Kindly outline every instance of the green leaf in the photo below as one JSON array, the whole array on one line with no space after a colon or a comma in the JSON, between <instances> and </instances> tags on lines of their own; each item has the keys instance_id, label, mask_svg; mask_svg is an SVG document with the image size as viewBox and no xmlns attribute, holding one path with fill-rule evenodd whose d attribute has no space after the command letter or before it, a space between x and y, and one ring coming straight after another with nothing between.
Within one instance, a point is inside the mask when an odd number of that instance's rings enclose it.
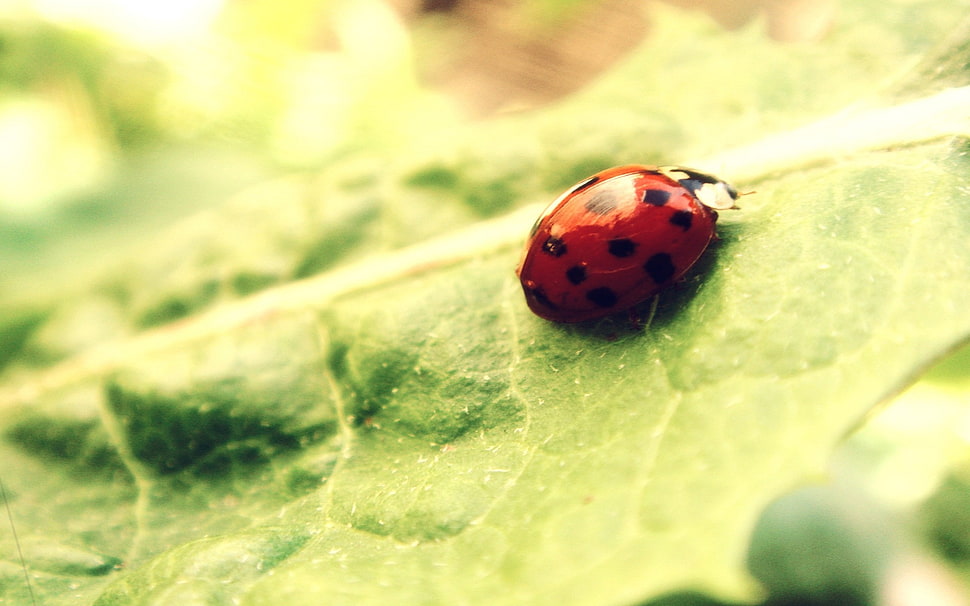
<instances>
[{"instance_id":1,"label":"green leaf","mask_svg":"<svg viewBox=\"0 0 970 606\"><path fill-rule=\"evenodd\" d=\"M726 35L680 13L664 13L662 35L586 96L533 122L516 118L468 131L425 155L399 160L373 180L325 181L327 207L350 244L333 247L309 227L294 245L282 227L312 214L300 187L271 207L238 203L199 219L185 241L173 232L157 257L128 265L88 295L124 308L114 339L82 350L54 366L30 369L27 355L8 368L0 394L2 470L34 590L44 604L595 603L633 603L676 589L701 589L725 596L752 595L742 562L752 522L767 501L822 471L834 445L884 400L970 336L970 320L962 306L970 279L970 174L967 87L940 92L938 82L921 76L926 94L851 111L778 136L758 131L749 145L698 161L754 190L737 212L722 213L718 240L680 286L662 293L646 327L634 328L623 316L572 326L552 325L529 314L512 270L537 203L606 160L615 164L660 157L649 108L666 104L672 148L687 157L726 148L736 129L701 139L697 129L744 123L748 99L760 100L756 114L780 129L830 114L868 92L902 56L923 52L958 11L945 3L896 4L897 12L854 6L832 45L816 50L771 47L752 31ZM783 73L810 105L770 87L714 95L727 48L738 43L767 57L745 79ZM685 108L671 107L669 97L616 96L616 115L592 114L634 68L658 57L682 56L683 71L649 71L642 81L667 75L665 91L685 90ZM11 602L28 600L15 547L4 537L1 596ZM705 32L695 54L679 55L672 32ZM277 265L238 290L224 289L272 254ZM251 236L251 249L227 237L204 248L228 224ZM199 243L185 270L156 271L176 263L186 241ZM896 43L864 54L865 42L888 38ZM485 151L478 144L484 132L504 136ZM74 301L67 301L51 322L71 316ZM337 175L358 174L350 163L333 168ZM816 75L800 85L792 73ZM829 73L838 64L852 77Z\"/></svg>"}]
</instances>

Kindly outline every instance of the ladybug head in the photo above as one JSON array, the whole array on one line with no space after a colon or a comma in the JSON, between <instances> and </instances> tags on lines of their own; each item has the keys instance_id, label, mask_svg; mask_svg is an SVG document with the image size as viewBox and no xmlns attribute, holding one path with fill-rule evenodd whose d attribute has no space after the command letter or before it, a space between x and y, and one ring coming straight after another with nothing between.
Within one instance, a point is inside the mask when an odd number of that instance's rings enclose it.
<instances>
[{"instance_id":1,"label":"ladybug head","mask_svg":"<svg viewBox=\"0 0 970 606\"><path fill-rule=\"evenodd\" d=\"M687 168L679 167L662 167L662 171L670 178L678 182L686 189L703 205L716 210L724 210L737 208L735 203L741 194L731 185L711 175Z\"/></svg>"},{"instance_id":2,"label":"ladybug head","mask_svg":"<svg viewBox=\"0 0 970 606\"><path fill-rule=\"evenodd\" d=\"M716 210L737 209L736 202L741 195L734 187L727 183L722 181L718 181L715 183L705 183L694 192L697 199L704 205Z\"/></svg>"}]
</instances>

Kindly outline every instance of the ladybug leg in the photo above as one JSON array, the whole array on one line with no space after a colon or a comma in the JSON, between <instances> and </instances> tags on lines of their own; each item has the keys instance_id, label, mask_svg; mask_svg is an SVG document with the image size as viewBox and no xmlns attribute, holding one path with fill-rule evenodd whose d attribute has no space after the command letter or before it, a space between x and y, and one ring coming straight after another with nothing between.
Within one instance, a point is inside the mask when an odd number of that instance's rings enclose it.
<instances>
[{"instance_id":1,"label":"ladybug leg","mask_svg":"<svg viewBox=\"0 0 970 606\"><path fill-rule=\"evenodd\" d=\"M658 294L652 297L650 305L649 311L644 328L645 330L649 328L655 316L658 307L660 295Z\"/></svg>"},{"instance_id":2,"label":"ladybug leg","mask_svg":"<svg viewBox=\"0 0 970 606\"><path fill-rule=\"evenodd\" d=\"M635 305L629 309L629 321L632 329L635 331L645 330L649 328L656 313L659 301L659 295L654 295L651 300L649 311L644 323Z\"/></svg>"}]
</instances>

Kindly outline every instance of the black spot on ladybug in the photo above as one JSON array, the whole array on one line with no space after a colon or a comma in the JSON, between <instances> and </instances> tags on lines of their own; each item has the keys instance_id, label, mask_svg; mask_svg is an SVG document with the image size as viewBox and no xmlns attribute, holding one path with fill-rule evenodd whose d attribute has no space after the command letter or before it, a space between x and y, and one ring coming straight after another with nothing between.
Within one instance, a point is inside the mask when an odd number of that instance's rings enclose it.
<instances>
[{"instance_id":1,"label":"black spot on ladybug","mask_svg":"<svg viewBox=\"0 0 970 606\"><path fill-rule=\"evenodd\" d=\"M634 254L637 244L630 239L623 238L619 239L613 239L608 242L608 252L612 255L619 258L629 257Z\"/></svg>"},{"instance_id":2,"label":"black spot on ladybug","mask_svg":"<svg viewBox=\"0 0 970 606\"><path fill-rule=\"evenodd\" d=\"M550 309L557 309L557 306L551 302L545 294L543 290L539 288L532 288L529 292L534 300L544 306Z\"/></svg>"},{"instance_id":3,"label":"black spot on ladybug","mask_svg":"<svg viewBox=\"0 0 970 606\"><path fill-rule=\"evenodd\" d=\"M566 245L562 239L550 235L543 244L542 251L555 257L559 257L567 253L567 249Z\"/></svg>"},{"instance_id":4,"label":"black spot on ladybug","mask_svg":"<svg viewBox=\"0 0 970 606\"><path fill-rule=\"evenodd\" d=\"M566 271L566 277L573 285L578 285L585 281L587 277L585 267L578 265L572 267Z\"/></svg>"},{"instance_id":5,"label":"black spot on ladybug","mask_svg":"<svg viewBox=\"0 0 970 606\"><path fill-rule=\"evenodd\" d=\"M685 210L681 210L671 214L669 221L671 224L682 228L685 232L690 230L692 223L693 214L689 211Z\"/></svg>"},{"instance_id":6,"label":"black spot on ladybug","mask_svg":"<svg viewBox=\"0 0 970 606\"><path fill-rule=\"evenodd\" d=\"M676 271L670 255L666 253L657 253L649 258L645 263L643 267L645 271L655 283L662 283L671 279Z\"/></svg>"},{"instance_id":7,"label":"black spot on ladybug","mask_svg":"<svg viewBox=\"0 0 970 606\"><path fill-rule=\"evenodd\" d=\"M601 216L606 215L614 211L617 205L617 198L615 192L607 190L592 195L585 203L586 210L590 212Z\"/></svg>"},{"instance_id":8,"label":"black spot on ladybug","mask_svg":"<svg viewBox=\"0 0 970 606\"><path fill-rule=\"evenodd\" d=\"M617 302L617 296L609 287L600 287L587 291L586 298L597 306L605 308L613 307Z\"/></svg>"},{"instance_id":9,"label":"black spot on ladybug","mask_svg":"<svg viewBox=\"0 0 970 606\"><path fill-rule=\"evenodd\" d=\"M671 193L665 190L653 189L648 189L644 191L642 202L649 205L656 206L664 206L669 200Z\"/></svg>"}]
</instances>

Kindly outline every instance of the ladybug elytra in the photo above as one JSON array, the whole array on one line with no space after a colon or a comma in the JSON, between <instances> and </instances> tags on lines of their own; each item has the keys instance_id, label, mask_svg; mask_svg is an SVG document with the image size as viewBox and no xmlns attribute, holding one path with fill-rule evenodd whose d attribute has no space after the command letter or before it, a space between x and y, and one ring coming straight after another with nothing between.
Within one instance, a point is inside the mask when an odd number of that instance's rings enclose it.
<instances>
[{"instance_id":1,"label":"ladybug elytra","mask_svg":"<svg viewBox=\"0 0 970 606\"><path fill-rule=\"evenodd\" d=\"M700 257L714 236L718 210L736 208L737 190L718 178L692 169L674 166L627 165L604 170L576 184L546 208L533 226L522 260L517 270L529 308L544 319L561 322L575 322L597 318L634 307L682 277Z\"/></svg>"}]
</instances>

